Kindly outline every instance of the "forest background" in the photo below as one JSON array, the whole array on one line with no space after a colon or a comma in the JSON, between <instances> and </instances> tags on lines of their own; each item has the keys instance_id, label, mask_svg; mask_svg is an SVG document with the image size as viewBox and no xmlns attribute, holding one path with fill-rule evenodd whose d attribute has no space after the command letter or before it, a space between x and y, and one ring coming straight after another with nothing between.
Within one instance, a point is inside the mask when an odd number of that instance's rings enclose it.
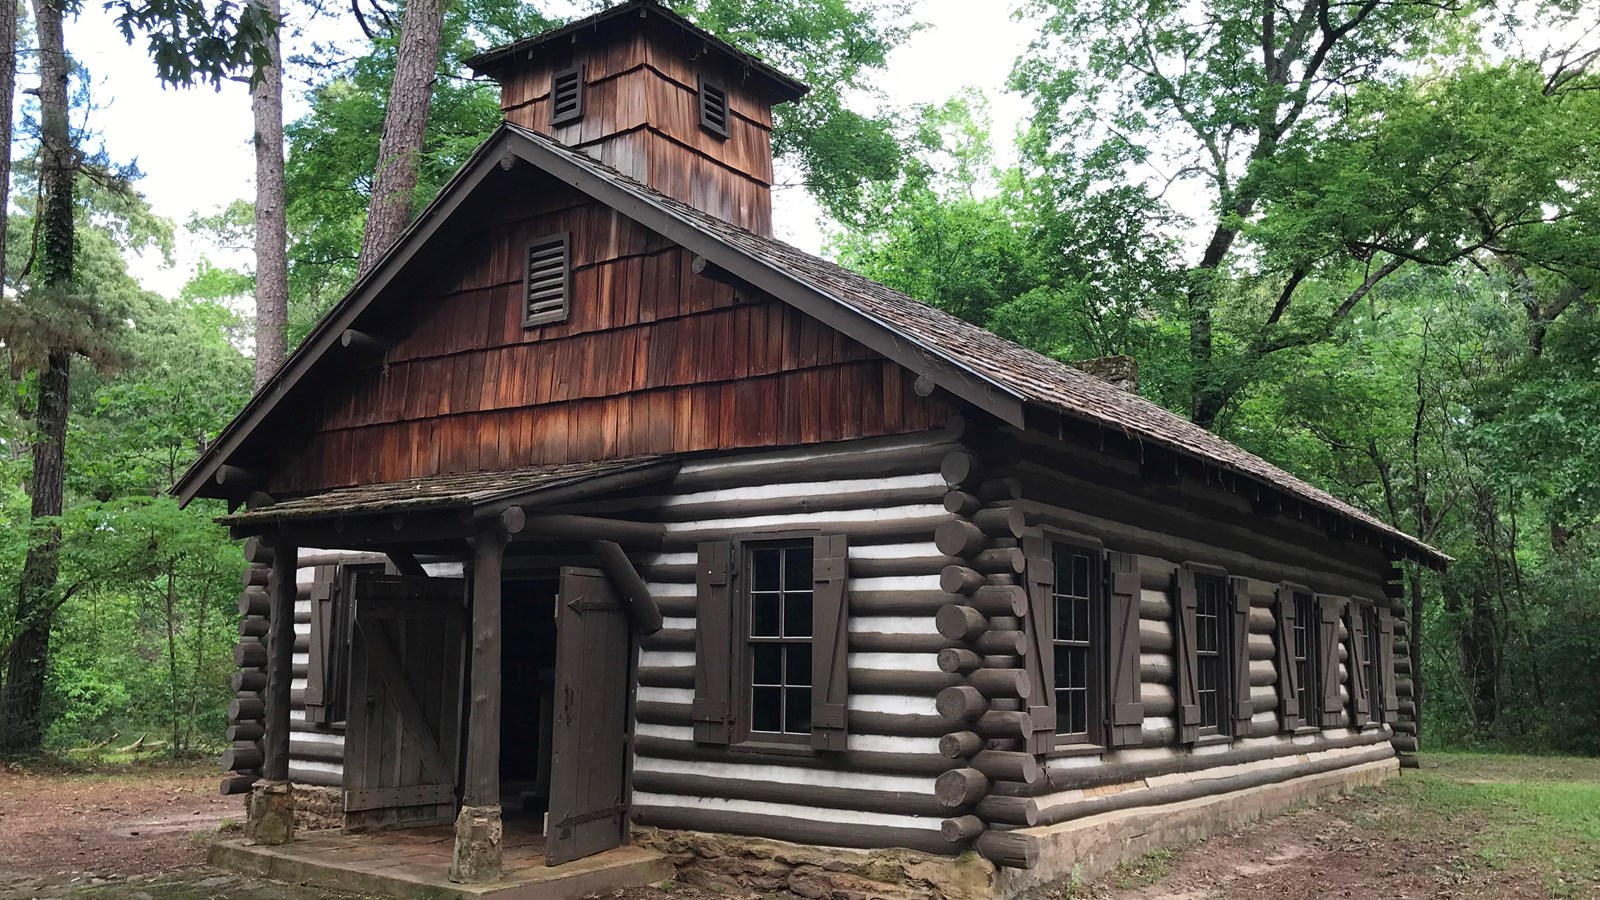
<instances>
[{"instance_id":1,"label":"forest background","mask_svg":"<svg viewBox=\"0 0 1600 900\"><path fill-rule=\"evenodd\" d=\"M996 155L987 97L972 89L938 104L898 107L884 100L890 54L921 27L912 0L672 0L667 4L814 86L812 96L779 114L775 142L785 170L823 217L827 253L895 287L1062 361L1125 353L1138 361L1142 394L1443 549L1458 561L1445 575L1410 570L1405 579L1424 699L1421 745L1600 754L1600 24L1596 0L1497 3L1460 0L1023 0L1018 10L1036 35L1013 65L1009 91L1029 109L1012 154ZM0 749L54 752L144 739L177 756L213 751L224 734L243 558L205 501L181 511L165 492L273 366L498 123L497 91L461 66L473 52L542 30L573 10L507 0L355 0L351 8L123 1L111 5L133 41L149 44L161 78L182 85L251 77L257 133L270 134L273 83L303 92L305 113L284 125L281 184L266 170L252 194L180 225L150 212L132 169L96 150L95 80L70 58L77 19L56 0L37 0L0 33L21 99L13 124L0 325L0 658ZM250 266L201 264L181 290L165 296L131 275L130 259L171 255L182 242L253 250ZM272 21L353 16L366 39L352 51L277 58ZM411 138L397 130L395 108L423 111ZM51 79L65 79L65 117L53 114Z\"/></svg>"}]
</instances>

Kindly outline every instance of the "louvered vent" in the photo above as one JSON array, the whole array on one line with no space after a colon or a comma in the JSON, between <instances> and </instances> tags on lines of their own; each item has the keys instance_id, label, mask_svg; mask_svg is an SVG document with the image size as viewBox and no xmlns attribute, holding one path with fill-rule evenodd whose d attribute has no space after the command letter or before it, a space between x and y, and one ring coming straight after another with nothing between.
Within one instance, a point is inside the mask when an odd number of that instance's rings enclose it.
<instances>
[{"instance_id":1,"label":"louvered vent","mask_svg":"<svg viewBox=\"0 0 1600 900\"><path fill-rule=\"evenodd\" d=\"M528 246L526 254L525 327L564 321L568 316L571 283L569 261L569 236L565 234L533 241Z\"/></svg>"},{"instance_id":2,"label":"louvered vent","mask_svg":"<svg viewBox=\"0 0 1600 900\"><path fill-rule=\"evenodd\" d=\"M702 78L699 91L700 105L700 123L703 128L720 137L726 139L729 135L729 120L728 97L726 90L720 85Z\"/></svg>"},{"instance_id":3,"label":"louvered vent","mask_svg":"<svg viewBox=\"0 0 1600 900\"><path fill-rule=\"evenodd\" d=\"M552 76L551 95L551 125L560 125L578 121L582 117L583 93L586 79L584 67L580 65L558 71Z\"/></svg>"}]
</instances>

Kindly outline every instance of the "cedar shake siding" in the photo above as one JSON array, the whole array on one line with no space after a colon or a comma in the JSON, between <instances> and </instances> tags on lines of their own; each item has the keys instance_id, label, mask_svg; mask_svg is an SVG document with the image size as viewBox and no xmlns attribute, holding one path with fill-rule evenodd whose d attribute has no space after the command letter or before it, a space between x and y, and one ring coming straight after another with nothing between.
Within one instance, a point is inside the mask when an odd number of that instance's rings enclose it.
<instances>
[{"instance_id":1,"label":"cedar shake siding","mask_svg":"<svg viewBox=\"0 0 1600 900\"><path fill-rule=\"evenodd\" d=\"M919 431L944 423L952 406L913 394L914 374L767 295L736 296L736 289L690 272L691 255L608 208L543 183L509 185L501 217L461 236L459 253L416 285L385 318L393 341L385 362L335 374L313 403L298 410L300 438L278 443L268 492L293 495L356 484L400 481L441 473L504 470L551 463L805 443ZM524 327L524 249L532 240L569 233L572 294L565 322Z\"/></svg>"}]
</instances>

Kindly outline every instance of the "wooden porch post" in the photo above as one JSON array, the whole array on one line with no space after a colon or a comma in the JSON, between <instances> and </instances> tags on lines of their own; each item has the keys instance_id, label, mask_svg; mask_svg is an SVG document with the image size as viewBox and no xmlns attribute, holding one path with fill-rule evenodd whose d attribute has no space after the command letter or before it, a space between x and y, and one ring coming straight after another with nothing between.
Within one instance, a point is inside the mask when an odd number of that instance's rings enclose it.
<instances>
[{"instance_id":1,"label":"wooden porch post","mask_svg":"<svg viewBox=\"0 0 1600 900\"><path fill-rule=\"evenodd\" d=\"M501 582L503 554L511 535L504 529L498 528L477 534L468 540L473 550L473 575L471 585L471 653L468 725L463 805L456 822L454 849L449 879L463 884L495 881L502 875L502 831L499 769L501 662Z\"/></svg>"},{"instance_id":2,"label":"wooden porch post","mask_svg":"<svg viewBox=\"0 0 1600 900\"><path fill-rule=\"evenodd\" d=\"M297 568L298 549L285 539L275 543L268 588L270 601L268 620L266 690L263 698L265 721L262 742L262 779L253 788L249 809L248 824L249 835L256 843L272 845L287 843L293 839L294 799L289 780L290 713Z\"/></svg>"}]
</instances>

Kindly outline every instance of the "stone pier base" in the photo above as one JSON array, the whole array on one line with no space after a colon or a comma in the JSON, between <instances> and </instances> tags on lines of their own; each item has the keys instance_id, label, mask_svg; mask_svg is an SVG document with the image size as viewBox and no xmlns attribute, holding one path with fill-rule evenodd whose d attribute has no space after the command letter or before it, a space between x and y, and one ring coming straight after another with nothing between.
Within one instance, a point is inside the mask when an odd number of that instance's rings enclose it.
<instances>
[{"instance_id":1,"label":"stone pier base","mask_svg":"<svg viewBox=\"0 0 1600 900\"><path fill-rule=\"evenodd\" d=\"M499 880L503 873L503 858L502 854L503 834L502 813L500 805L477 807L463 806L456 821L453 854L448 876L450 881L465 884L481 884Z\"/></svg>"},{"instance_id":2,"label":"stone pier base","mask_svg":"<svg viewBox=\"0 0 1600 900\"><path fill-rule=\"evenodd\" d=\"M295 798L291 784L287 781L259 781L253 787L249 797L246 830L249 840L258 845L275 846L287 844L294 839Z\"/></svg>"}]
</instances>

